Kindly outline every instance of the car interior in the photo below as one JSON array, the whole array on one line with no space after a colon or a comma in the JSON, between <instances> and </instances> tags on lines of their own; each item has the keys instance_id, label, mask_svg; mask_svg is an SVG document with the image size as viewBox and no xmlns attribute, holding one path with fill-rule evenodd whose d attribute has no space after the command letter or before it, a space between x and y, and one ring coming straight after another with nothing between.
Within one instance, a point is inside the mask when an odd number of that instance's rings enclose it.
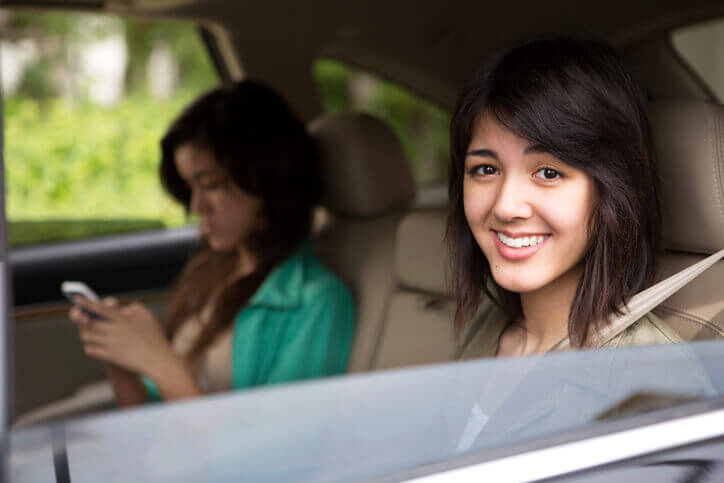
<instances>
[{"instance_id":1,"label":"car interior","mask_svg":"<svg viewBox=\"0 0 724 483\"><path fill-rule=\"evenodd\" d=\"M356 111L325 113L310 71L316 58L335 58L393 80L451 112L458 92L480 63L496 49L531 32L592 32L619 47L644 84L649 95L652 130L660 164L665 252L660 280L724 247L724 107L716 93L671 45L672 30L724 17L724 5L714 0L624 2L620 0L582 7L576 1L560 0L543 4L448 2L362 2L351 4L322 0L284 5L214 0L174 0L72 1L32 2L32 9L65 9L152 18L173 18L198 24L222 79L258 78L280 90L306 122L320 149L325 197L315 232L317 251L324 263L349 284L357 303L357 329L347 373L360 373L454 360L457 345L452 323L454 307L446 281L445 219L447 195L444 182L431 186L416 186L404 148L389 124L367 113ZM113 408L113 396L100 364L84 356L75 328L67 319L68 304L57 289L63 279L85 280L103 294L144 301L160 314L168 301L173 279L198 242L194 227L20 248L10 252L14 295L14 401L10 423L17 427ZM687 341L724 338L724 262L720 261L654 310ZM2 10L26 8L25 2L2 1Z\"/></svg>"}]
</instances>

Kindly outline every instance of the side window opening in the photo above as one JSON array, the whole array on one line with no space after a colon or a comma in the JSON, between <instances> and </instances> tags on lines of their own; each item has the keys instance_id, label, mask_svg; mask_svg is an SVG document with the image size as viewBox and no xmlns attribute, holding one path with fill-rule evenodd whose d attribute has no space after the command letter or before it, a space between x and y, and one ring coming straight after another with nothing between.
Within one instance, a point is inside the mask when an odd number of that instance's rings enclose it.
<instances>
[{"instance_id":1,"label":"side window opening","mask_svg":"<svg viewBox=\"0 0 724 483\"><path fill-rule=\"evenodd\" d=\"M336 112L354 109L367 112L386 121L397 134L410 161L414 179L419 188L442 183L446 180L449 151L448 131L450 120L450 114L438 106L413 93L405 87L339 61L331 59L323 58L316 61L313 67L313 74L321 95L323 106L327 112Z\"/></svg>"},{"instance_id":2,"label":"side window opening","mask_svg":"<svg viewBox=\"0 0 724 483\"><path fill-rule=\"evenodd\" d=\"M4 100L6 184L9 241L11 247L88 238L113 234L181 226L187 222L185 212L162 191L157 170L160 159L159 141L169 123L185 105L219 81L196 25L172 21L145 21L91 14L0 11L0 54Z\"/></svg>"}]
</instances>

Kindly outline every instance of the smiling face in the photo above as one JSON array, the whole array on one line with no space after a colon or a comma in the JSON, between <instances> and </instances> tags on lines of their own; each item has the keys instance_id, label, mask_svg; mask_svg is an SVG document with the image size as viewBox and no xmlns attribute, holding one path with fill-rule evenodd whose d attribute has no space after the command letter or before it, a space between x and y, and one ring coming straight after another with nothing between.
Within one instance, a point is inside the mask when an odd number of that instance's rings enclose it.
<instances>
[{"instance_id":1,"label":"smiling face","mask_svg":"<svg viewBox=\"0 0 724 483\"><path fill-rule=\"evenodd\" d=\"M474 238L490 264L491 273L497 284L509 291L523 293L539 290L578 268L588 245L588 228L594 189L591 177L582 171L564 163L555 157L514 134L486 112L475 124L466 157L463 187L463 199L465 216Z\"/></svg>"},{"instance_id":2,"label":"smiling face","mask_svg":"<svg viewBox=\"0 0 724 483\"><path fill-rule=\"evenodd\" d=\"M213 251L228 251L241 248L245 243L250 233L260 226L261 220L259 213L262 205L261 199L239 189L232 181L224 169L218 164L210 151L190 143L184 143L175 150L174 161L178 173L188 186L191 192L190 211L199 216L201 232Z\"/></svg>"}]
</instances>

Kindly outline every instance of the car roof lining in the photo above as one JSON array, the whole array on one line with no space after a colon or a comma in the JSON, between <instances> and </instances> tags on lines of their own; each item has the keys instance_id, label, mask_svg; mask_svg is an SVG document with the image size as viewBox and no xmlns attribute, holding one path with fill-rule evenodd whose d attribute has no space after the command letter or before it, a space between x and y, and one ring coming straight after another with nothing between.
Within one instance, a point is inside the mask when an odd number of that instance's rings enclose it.
<instances>
[{"instance_id":1,"label":"car roof lining","mask_svg":"<svg viewBox=\"0 0 724 483\"><path fill-rule=\"evenodd\" d=\"M501 45L523 37L528 32L582 32L581 24L587 33L602 37L623 48L677 27L724 15L724 5L718 0L647 0L643 1L613 0L604 4L591 4L582 9L576 0L553 0L540 4L513 2L487 4L480 2L457 7L445 2L393 2L370 0L362 5L319 0L286 5L283 15L273 2L230 2L223 0L47 0L2 2L5 7L56 8L186 20L191 19L208 27L218 41L219 52L229 68L231 78L240 78L244 73L267 82L287 96L304 118L311 119L323 110L310 70L314 60L323 57L332 57L383 75L412 89L447 108L453 107L459 89L485 58ZM701 82L698 89L694 88L690 97L701 98Z\"/></svg>"}]
</instances>

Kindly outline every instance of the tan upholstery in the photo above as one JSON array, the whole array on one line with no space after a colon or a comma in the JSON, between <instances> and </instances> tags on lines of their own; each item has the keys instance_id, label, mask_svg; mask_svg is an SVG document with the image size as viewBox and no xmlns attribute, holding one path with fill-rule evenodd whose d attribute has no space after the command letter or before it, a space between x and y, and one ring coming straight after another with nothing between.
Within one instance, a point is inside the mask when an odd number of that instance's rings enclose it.
<instances>
[{"instance_id":1,"label":"tan upholstery","mask_svg":"<svg viewBox=\"0 0 724 483\"><path fill-rule=\"evenodd\" d=\"M332 270L348 283L354 295L357 309L355 337L348 364L348 373L363 372L372 369L374 355L376 351L390 295L395 287L393 270L395 229L403 212L397 211L377 219L367 220L346 219L342 217L336 217L319 233L316 244L319 258Z\"/></svg>"},{"instance_id":2,"label":"tan upholstery","mask_svg":"<svg viewBox=\"0 0 724 483\"><path fill-rule=\"evenodd\" d=\"M649 105L653 137L659 158L662 188L662 203L665 253L660 278L664 278L703 258L696 253L709 254L724 247L724 106L698 101L659 101ZM724 293L721 288L724 281L724 262L720 261L659 306L655 312L686 340L707 339L724 336Z\"/></svg>"},{"instance_id":3,"label":"tan upholstery","mask_svg":"<svg viewBox=\"0 0 724 483\"><path fill-rule=\"evenodd\" d=\"M650 104L650 114L653 138L659 158L662 193L662 208L664 216L664 244L667 249L698 253L712 253L724 247L724 107L710 103L694 101L661 101Z\"/></svg>"},{"instance_id":4,"label":"tan upholstery","mask_svg":"<svg viewBox=\"0 0 724 483\"><path fill-rule=\"evenodd\" d=\"M326 115L312 122L309 129L316 139L320 152L324 186L324 204L333 213L345 216L364 217L375 217L408 206L416 193L408 162L401 145L392 130L380 120L363 113L338 113Z\"/></svg>"},{"instance_id":5,"label":"tan upholstery","mask_svg":"<svg viewBox=\"0 0 724 483\"><path fill-rule=\"evenodd\" d=\"M724 337L724 292L722 288L724 280L724 262L720 261L670 297L655 309L654 313L667 323L685 340L701 340ZM702 256L672 253L667 253L662 259L662 269L660 279L673 274L702 259Z\"/></svg>"},{"instance_id":6,"label":"tan upholstery","mask_svg":"<svg viewBox=\"0 0 724 483\"><path fill-rule=\"evenodd\" d=\"M445 209L428 209L410 213L401 220L397 233L395 264L398 286L390 300L382 336L373 368L379 369L448 361L452 359L457 351L453 329L454 303L448 295L445 283L446 258L443 240L445 228Z\"/></svg>"},{"instance_id":7,"label":"tan upholstery","mask_svg":"<svg viewBox=\"0 0 724 483\"><path fill-rule=\"evenodd\" d=\"M394 133L382 122L366 114L359 113L327 114L311 124L310 131L319 146L324 180L325 204L331 214L317 235L317 250L321 260L349 284L355 296L357 307L356 335L348 365L348 373L371 370L390 296L396 286L393 272L395 234L400 217L404 214L414 196L414 185L408 161Z\"/></svg>"},{"instance_id":8,"label":"tan upholstery","mask_svg":"<svg viewBox=\"0 0 724 483\"><path fill-rule=\"evenodd\" d=\"M398 279L402 285L421 291L442 294L447 292L447 259L444 238L446 219L445 210L441 209L419 210L402 219L397 232L395 268Z\"/></svg>"}]
</instances>

